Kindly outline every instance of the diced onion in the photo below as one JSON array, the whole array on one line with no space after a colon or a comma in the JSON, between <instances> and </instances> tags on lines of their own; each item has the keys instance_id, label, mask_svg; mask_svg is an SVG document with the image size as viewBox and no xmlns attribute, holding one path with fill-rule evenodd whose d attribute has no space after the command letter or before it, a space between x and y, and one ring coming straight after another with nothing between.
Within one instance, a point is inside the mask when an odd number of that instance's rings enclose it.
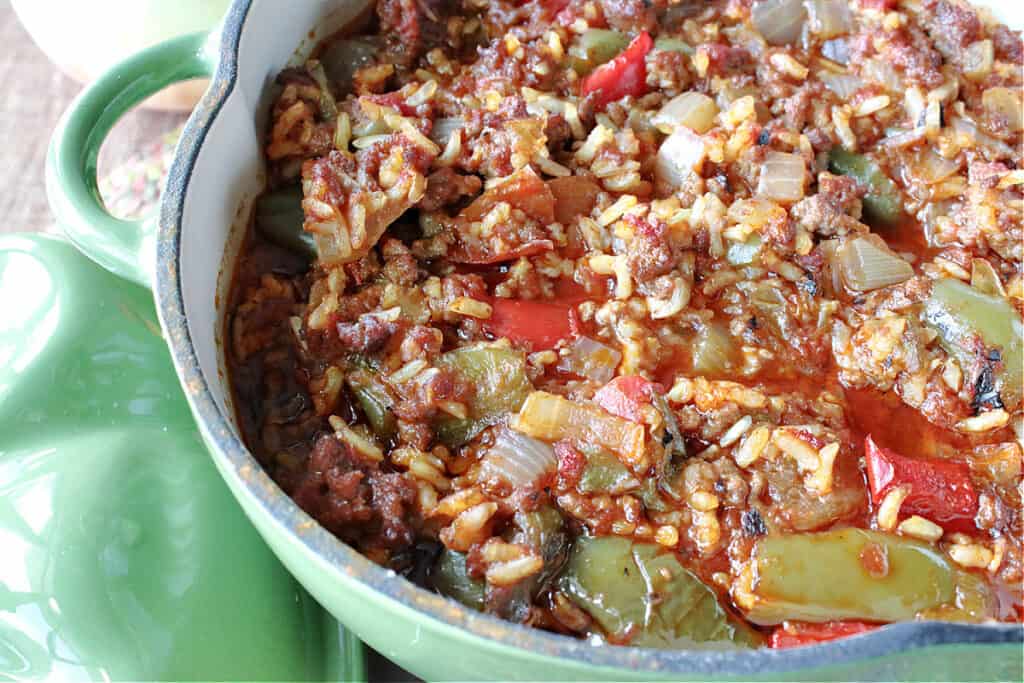
<instances>
[{"instance_id":1,"label":"diced onion","mask_svg":"<svg viewBox=\"0 0 1024 683\"><path fill-rule=\"evenodd\" d=\"M481 475L486 479L496 478L506 482L515 488L523 488L532 485L548 473L557 469L557 459L553 449L549 444L510 429L501 428L493 445L486 453L481 462Z\"/></svg>"},{"instance_id":2,"label":"diced onion","mask_svg":"<svg viewBox=\"0 0 1024 683\"><path fill-rule=\"evenodd\" d=\"M838 38L826 41L822 44L821 51L824 57L837 63L844 65L848 64L850 57L850 44L848 39L842 38Z\"/></svg>"},{"instance_id":3,"label":"diced onion","mask_svg":"<svg viewBox=\"0 0 1024 683\"><path fill-rule=\"evenodd\" d=\"M587 337L578 337L568 349L569 353L561 359L557 367L560 371L572 373L595 381L602 384L609 382L613 377L622 357L620 352L608 346Z\"/></svg>"},{"instance_id":4,"label":"diced onion","mask_svg":"<svg viewBox=\"0 0 1024 683\"><path fill-rule=\"evenodd\" d=\"M683 181L690 173L699 171L705 157L706 152L704 142L698 134L684 126L679 126L662 144L657 154L655 164L655 176L658 181L672 188L679 188Z\"/></svg>"},{"instance_id":5,"label":"diced onion","mask_svg":"<svg viewBox=\"0 0 1024 683\"><path fill-rule=\"evenodd\" d=\"M465 121L461 118L439 118L434 121L429 137L442 148L446 147L450 138L454 132L465 126Z\"/></svg>"},{"instance_id":6,"label":"diced onion","mask_svg":"<svg viewBox=\"0 0 1024 683\"><path fill-rule=\"evenodd\" d=\"M718 112L718 107L710 97L701 93L693 92L685 92L673 98L662 107L652 118L651 122L664 133L670 134L680 126L685 126L701 134L707 132L714 124L714 119Z\"/></svg>"},{"instance_id":7,"label":"diced onion","mask_svg":"<svg viewBox=\"0 0 1024 683\"><path fill-rule=\"evenodd\" d=\"M777 45L793 44L800 38L807 15L802 0L759 0L751 7L751 18L755 27L770 44Z\"/></svg>"},{"instance_id":8,"label":"diced onion","mask_svg":"<svg viewBox=\"0 0 1024 683\"><path fill-rule=\"evenodd\" d=\"M993 158L1012 158L1015 154L1014 150L1010 146L999 140L981 132L976 124L968 119L959 117L954 118L951 125L960 134L965 135L971 138L980 146L990 148L988 149L996 154Z\"/></svg>"},{"instance_id":9,"label":"diced onion","mask_svg":"<svg viewBox=\"0 0 1024 683\"><path fill-rule=\"evenodd\" d=\"M1006 298L1006 292L1001 280L997 272L990 262L985 259L977 258L972 260L971 282L970 283L972 287L983 293L999 297Z\"/></svg>"},{"instance_id":10,"label":"diced onion","mask_svg":"<svg viewBox=\"0 0 1024 683\"><path fill-rule=\"evenodd\" d=\"M929 149L923 149L916 156L914 163L915 175L927 184L935 184L957 172L960 167L959 163L940 156Z\"/></svg>"},{"instance_id":11,"label":"diced onion","mask_svg":"<svg viewBox=\"0 0 1024 683\"><path fill-rule=\"evenodd\" d=\"M889 62L878 59L869 59L864 63L861 74L867 79L881 85L888 91L897 93L902 92L903 88L902 80L896 70Z\"/></svg>"},{"instance_id":12,"label":"diced onion","mask_svg":"<svg viewBox=\"0 0 1024 683\"><path fill-rule=\"evenodd\" d=\"M769 152L762 167L757 192L760 196L774 201L787 202L794 202L800 200L804 195L804 185L806 178L806 165L802 157L798 154L775 152Z\"/></svg>"},{"instance_id":13,"label":"diced onion","mask_svg":"<svg viewBox=\"0 0 1024 683\"><path fill-rule=\"evenodd\" d=\"M726 255L726 260L732 265L738 266L752 264L762 249L762 238L756 232L743 242L734 242L729 245Z\"/></svg>"},{"instance_id":14,"label":"diced onion","mask_svg":"<svg viewBox=\"0 0 1024 683\"><path fill-rule=\"evenodd\" d=\"M839 74L823 71L819 76L821 81L842 100L848 100L859 90L864 87L863 81L857 76L850 74Z\"/></svg>"},{"instance_id":15,"label":"diced onion","mask_svg":"<svg viewBox=\"0 0 1024 683\"><path fill-rule=\"evenodd\" d=\"M994 53L992 40L982 40L970 44L965 50L962 57L964 74L969 80L979 81L985 78L993 69Z\"/></svg>"},{"instance_id":16,"label":"diced onion","mask_svg":"<svg viewBox=\"0 0 1024 683\"><path fill-rule=\"evenodd\" d=\"M1024 103L1022 103L1020 91L1005 87L994 87L985 90L982 96L982 103L985 108L997 114L1006 120L1009 132L1016 132L1024 129Z\"/></svg>"},{"instance_id":17,"label":"diced onion","mask_svg":"<svg viewBox=\"0 0 1024 683\"><path fill-rule=\"evenodd\" d=\"M822 38L830 38L848 33L852 25L852 19L847 0L809 0L806 6L809 11L811 31Z\"/></svg>"},{"instance_id":18,"label":"diced onion","mask_svg":"<svg viewBox=\"0 0 1024 683\"><path fill-rule=\"evenodd\" d=\"M867 237L858 237L848 241L839 249L837 253L843 280L847 287L855 291L864 292L901 283L913 277L914 272L910 264L892 252L886 247Z\"/></svg>"},{"instance_id":19,"label":"diced onion","mask_svg":"<svg viewBox=\"0 0 1024 683\"><path fill-rule=\"evenodd\" d=\"M879 144L887 147L891 149L900 149L911 146L923 140L926 136L926 131L923 126L909 130L895 129L886 131L886 137L881 140Z\"/></svg>"},{"instance_id":20,"label":"diced onion","mask_svg":"<svg viewBox=\"0 0 1024 683\"><path fill-rule=\"evenodd\" d=\"M594 443L613 451L626 463L639 461L644 455L644 429L642 425L611 415L595 405L574 402L560 396L541 391L535 391L528 396L519 413L513 420L511 427L522 433L545 441L552 442L568 439Z\"/></svg>"}]
</instances>

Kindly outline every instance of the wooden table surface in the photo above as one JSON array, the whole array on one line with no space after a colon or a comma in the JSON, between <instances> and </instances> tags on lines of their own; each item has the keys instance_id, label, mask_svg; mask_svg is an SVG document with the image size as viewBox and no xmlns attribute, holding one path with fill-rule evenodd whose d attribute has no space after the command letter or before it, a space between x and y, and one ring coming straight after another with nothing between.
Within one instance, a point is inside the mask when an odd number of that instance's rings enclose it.
<instances>
[{"instance_id":1,"label":"wooden table surface","mask_svg":"<svg viewBox=\"0 0 1024 683\"><path fill-rule=\"evenodd\" d=\"M17 20L8 0L0 0L0 91L5 97L0 114L0 233L53 230L54 221L47 205L44 178L44 165L50 136L60 117L81 89L80 85L58 71L33 42ZM157 139L162 133L172 130L186 118L184 114L136 110L130 113L118 123L101 152L100 173L112 168L141 146Z\"/></svg>"}]
</instances>

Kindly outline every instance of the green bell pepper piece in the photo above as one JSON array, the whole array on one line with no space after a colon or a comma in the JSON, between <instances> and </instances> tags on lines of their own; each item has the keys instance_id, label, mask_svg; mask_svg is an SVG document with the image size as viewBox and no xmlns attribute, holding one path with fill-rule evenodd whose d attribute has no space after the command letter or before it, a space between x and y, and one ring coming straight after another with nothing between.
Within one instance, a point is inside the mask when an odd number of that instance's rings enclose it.
<instances>
[{"instance_id":1,"label":"green bell pepper piece","mask_svg":"<svg viewBox=\"0 0 1024 683\"><path fill-rule=\"evenodd\" d=\"M559 581L560 589L578 606L589 614L611 640L620 642L632 633L629 643L637 646L663 648L688 648L701 643L730 644L746 648L758 644L759 635L731 621L712 590L679 563L675 556L652 544L634 544L624 537L577 537L566 569Z\"/></svg>"},{"instance_id":2,"label":"green bell pepper piece","mask_svg":"<svg viewBox=\"0 0 1024 683\"><path fill-rule=\"evenodd\" d=\"M254 217L256 231L267 240L281 247L312 260L318 255L314 237L303 229L305 219L301 204L304 196L300 185L290 185L261 195L255 202Z\"/></svg>"},{"instance_id":3,"label":"green bell pepper piece","mask_svg":"<svg viewBox=\"0 0 1024 683\"><path fill-rule=\"evenodd\" d=\"M431 581L434 588L440 593L476 610L483 611L485 604L485 585L484 581L472 578L468 573L465 554L445 549L440 554L431 572Z\"/></svg>"},{"instance_id":4,"label":"green bell pepper piece","mask_svg":"<svg viewBox=\"0 0 1024 683\"><path fill-rule=\"evenodd\" d=\"M848 528L823 532L765 537L755 546L750 563L734 588L737 603L747 611L747 619L758 624L776 624L785 620L822 621L853 619L885 622L912 619L920 611L951 602L955 594L955 570L942 554L924 543L873 531Z\"/></svg>"},{"instance_id":5,"label":"green bell pepper piece","mask_svg":"<svg viewBox=\"0 0 1024 683\"><path fill-rule=\"evenodd\" d=\"M976 388L975 401L981 401L985 398L976 394L996 391L1005 408L1011 411L1020 403L1024 371L1024 324L1014 307L1004 298L983 293L956 279L948 278L935 281L924 307L924 322L938 333L939 342L947 352L957 360ZM998 352L998 364L986 365L994 362L989 357L993 351ZM983 381L993 386L982 386Z\"/></svg>"},{"instance_id":6,"label":"green bell pepper piece","mask_svg":"<svg viewBox=\"0 0 1024 683\"><path fill-rule=\"evenodd\" d=\"M689 55L695 54L694 48L683 40L676 38L665 36L656 39L654 43L654 49L657 50L672 52L680 52Z\"/></svg>"},{"instance_id":7,"label":"green bell pepper piece","mask_svg":"<svg viewBox=\"0 0 1024 683\"><path fill-rule=\"evenodd\" d=\"M660 512L666 512L671 509L659 493L659 488L658 481L654 478L647 477L643 482L641 487L635 495L639 498L644 505L645 509Z\"/></svg>"},{"instance_id":8,"label":"green bell pepper piece","mask_svg":"<svg viewBox=\"0 0 1024 683\"><path fill-rule=\"evenodd\" d=\"M625 49L629 43L629 38L625 35L616 31L604 29L590 29L581 34L576 51L583 56L572 56L571 61L571 66L580 76L587 75L595 68L613 59Z\"/></svg>"},{"instance_id":9,"label":"green bell pepper piece","mask_svg":"<svg viewBox=\"0 0 1024 683\"><path fill-rule=\"evenodd\" d=\"M536 595L544 589L561 570L567 560L570 540L565 528L563 515L551 505L544 505L536 510L529 512L520 511L515 514L514 523L517 529L513 536L513 542L523 544L538 551L545 564L540 572L529 579L531 595Z\"/></svg>"},{"instance_id":10,"label":"green bell pepper piece","mask_svg":"<svg viewBox=\"0 0 1024 683\"><path fill-rule=\"evenodd\" d=\"M475 390L475 396L467 403L468 415L465 419L446 416L438 419L435 424L436 437L443 443L451 447L461 446L471 440L487 427L497 423L505 416L518 411L533 387L526 373L526 361L523 353L510 349L480 344L461 348L443 354L437 361L437 366L455 369Z\"/></svg>"},{"instance_id":11,"label":"green bell pepper piece","mask_svg":"<svg viewBox=\"0 0 1024 683\"><path fill-rule=\"evenodd\" d=\"M579 480L578 490L583 493L606 493L612 490L618 493L623 492L622 486L628 485L630 480L636 480L631 473L614 454L602 448L583 445L581 449L588 460Z\"/></svg>"},{"instance_id":12,"label":"green bell pepper piece","mask_svg":"<svg viewBox=\"0 0 1024 683\"><path fill-rule=\"evenodd\" d=\"M902 203L897 185L881 170L878 164L868 157L848 151L840 147L835 147L830 151L828 162L829 170L833 173L852 177L867 188L867 193L863 200L863 209L867 218L878 223L889 224L897 221L903 212Z\"/></svg>"},{"instance_id":13,"label":"green bell pepper piece","mask_svg":"<svg viewBox=\"0 0 1024 683\"><path fill-rule=\"evenodd\" d=\"M925 610L917 615L920 619L929 619L970 623L978 623L995 618L998 608L998 600L986 583L979 576L963 570L956 572L956 596L952 603Z\"/></svg>"},{"instance_id":14,"label":"green bell pepper piece","mask_svg":"<svg viewBox=\"0 0 1024 683\"><path fill-rule=\"evenodd\" d=\"M374 381L372 376L364 371L358 370L348 375L347 379L349 386L356 398L374 433L385 440L390 439L397 431L397 422L392 410L392 401L386 390Z\"/></svg>"}]
</instances>

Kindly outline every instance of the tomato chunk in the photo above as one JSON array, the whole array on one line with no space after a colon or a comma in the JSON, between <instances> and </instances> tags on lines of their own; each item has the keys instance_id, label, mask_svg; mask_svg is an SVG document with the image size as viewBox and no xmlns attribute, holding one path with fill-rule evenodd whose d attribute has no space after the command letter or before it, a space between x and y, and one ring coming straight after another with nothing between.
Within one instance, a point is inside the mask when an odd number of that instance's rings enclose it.
<instances>
[{"instance_id":1,"label":"tomato chunk","mask_svg":"<svg viewBox=\"0 0 1024 683\"><path fill-rule=\"evenodd\" d=\"M872 503L877 506L893 488L905 486L910 490L900 509L901 517L919 515L939 524L948 530L970 532L975 530L974 518L978 510L978 496L971 481L969 467L965 463L925 458L909 458L877 445L870 435L865 438L866 463Z\"/></svg>"},{"instance_id":2,"label":"tomato chunk","mask_svg":"<svg viewBox=\"0 0 1024 683\"><path fill-rule=\"evenodd\" d=\"M496 337L505 337L516 343L523 344L535 351L552 349L559 341L573 337L571 314L573 307L565 303L553 303L513 299L495 298L491 301L492 315L484 324L485 328Z\"/></svg>"},{"instance_id":3,"label":"tomato chunk","mask_svg":"<svg viewBox=\"0 0 1024 683\"><path fill-rule=\"evenodd\" d=\"M586 96L595 92L594 105L601 110L609 103L630 95L638 97L647 93L645 57L653 47L653 40L647 32L642 32L627 46L625 50L611 61L600 66L584 79L581 85L581 95Z\"/></svg>"},{"instance_id":4,"label":"tomato chunk","mask_svg":"<svg viewBox=\"0 0 1024 683\"><path fill-rule=\"evenodd\" d=\"M832 621L824 623L786 622L775 629L770 636L768 644L770 648L777 649L811 645L866 632L875 629L879 625L858 621Z\"/></svg>"},{"instance_id":5,"label":"tomato chunk","mask_svg":"<svg viewBox=\"0 0 1024 683\"><path fill-rule=\"evenodd\" d=\"M621 376L613 379L595 394L594 401L606 411L618 417L636 422L642 422L643 408L651 403L653 396L663 390L660 386L640 376Z\"/></svg>"}]
</instances>

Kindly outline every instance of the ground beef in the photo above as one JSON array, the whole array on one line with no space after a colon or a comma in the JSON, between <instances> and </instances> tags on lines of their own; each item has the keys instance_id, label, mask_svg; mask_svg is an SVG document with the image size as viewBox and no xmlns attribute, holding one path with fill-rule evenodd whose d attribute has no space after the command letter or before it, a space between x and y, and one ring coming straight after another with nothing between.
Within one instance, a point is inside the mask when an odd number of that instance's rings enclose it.
<instances>
[{"instance_id":1,"label":"ground beef","mask_svg":"<svg viewBox=\"0 0 1024 683\"><path fill-rule=\"evenodd\" d=\"M1018 65L1024 63L1024 45L1019 31L1013 31L1001 24L993 28L990 36L993 42L995 54L996 58L1002 60L1014 63Z\"/></svg>"},{"instance_id":2,"label":"ground beef","mask_svg":"<svg viewBox=\"0 0 1024 683\"><path fill-rule=\"evenodd\" d=\"M718 43L700 45L698 52L706 55L708 60L707 75L725 75L735 72L748 72L752 71L755 63L751 55L746 49Z\"/></svg>"},{"instance_id":3,"label":"ground beef","mask_svg":"<svg viewBox=\"0 0 1024 683\"><path fill-rule=\"evenodd\" d=\"M684 52L664 50L656 50L650 55L647 67L647 81L649 85L665 89L670 92L681 92L689 86L692 80L688 65L691 59Z\"/></svg>"},{"instance_id":4,"label":"ground beef","mask_svg":"<svg viewBox=\"0 0 1024 683\"><path fill-rule=\"evenodd\" d=\"M981 35L982 25L975 12L964 4L955 0L926 0L921 17L936 47L944 56L953 61L959 62L963 51L969 44L979 39Z\"/></svg>"},{"instance_id":5,"label":"ground beef","mask_svg":"<svg viewBox=\"0 0 1024 683\"><path fill-rule=\"evenodd\" d=\"M902 69L907 78L918 81L927 88L935 88L943 83L944 78L941 72L942 57L932 46L927 37L917 28L893 32L888 35L889 46L885 57L895 66Z\"/></svg>"},{"instance_id":6,"label":"ground beef","mask_svg":"<svg viewBox=\"0 0 1024 683\"><path fill-rule=\"evenodd\" d=\"M547 139L547 143L549 151L554 154L563 150L566 142L572 140L572 133L571 128L562 114L552 114L548 116L544 132Z\"/></svg>"},{"instance_id":7,"label":"ground beef","mask_svg":"<svg viewBox=\"0 0 1024 683\"><path fill-rule=\"evenodd\" d=\"M657 27L658 19L654 3L650 0L599 0L606 20L610 27L627 33L634 34L643 31L652 31Z\"/></svg>"},{"instance_id":8,"label":"ground beef","mask_svg":"<svg viewBox=\"0 0 1024 683\"><path fill-rule=\"evenodd\" d=\"M325 435L318 439L307 461L305 472L293 482L282 482L288 492L303 509L341 539L364 548L400 549L410 545L415 538L410 520L411 506L415 499L415 488L403 474L383 472L378 464L363 456L333 435Z\"/></svg>"},{"instance_id":9,"label":"ground beef","mask_svg":"<svg viewBox=\"0 0 1024 683\"><path fill-rule=\"evenodd\" d=\"M857 459L852 453L840 454L835 464L833 488L828 494L819 495L809 492L795 462L791 458L781 457L761 462L759 468L766 478L767 486L761 497L766 506L763 513L771 528L778 531L810 531L834 524L838 520L849 519L863 513L867 507L867 496L862 475L857 464Z\"/></svg>"},{"instance_id":10,"label":"ground beef","mask_svg":"<svg viewBox=\"0 0 1024 683\"><path fill-rule=\"evenodd\" d=\"M445 20L454 3L443 0L381 0L377 4L377 11L382 33L386 35L389 55L397 64L410 66L432 48L444 44L446 36Z\"/></svg>"},{"instance_id":11,"label":"ground beef","mask_svg":"<svg viewBox=\"0 0 1024 683\"><path fill-rule=\"evenodd\" d=\"M389 282L403 286L412 286L419 280L422 274L417 260L406 245L397 239L387 239L382 245L381 252L385 262L383 269L384 276Z\"/></svg>"},{"instance_id":12,"label":"ground beef","mask_svg":"<svg viewBox=\"0 0 1024 683\"><path fill-rule=\"evenodd\" d=\"M382 321L378 316L364 316L356 323L337 323L336 327L339 344L346 350L362 354L371 353L382 348L398 328L396 324Z\"/></svg>"},{"instance_id":13,"label":"ground beef","mask_svg":"<svg viewBox=\"0 0 1024 683\"><path fill-rule=\"evenodd\" d=\"M440 401L464 402L474 394L474 388L466 382L461 374L451 368L443 367L432 373L423 381L409 382L404 389L406 393L392 410L399 419L409 422L423 421L437 415Z\"/></svg>"},{"instance_id":14,"label":"ground beef","mask_svg":"<svg viewBox=\"0 0 1024 683\"><path fill-rule=\"evenodd\" d=\"M819 80L801 86L794 94L785 100L784 108L785 112L785 119L788 127L793 130L803 130L813 109L814 100L820 100L825 90Z\"/></svg>"},{"instance_id":15,"label":"ground beef","mask_svg":"<svg viewBox=\"0 0 1024 683\"><path fill-rule=\"evenodd\" d=\"M434 211L453 204L463 197L476 195L482 187L482 180L476 175L462 175L447 167L443 167L432 173L428 178L427 188L424 196L417 205L417 208L427 211Z\"/></svg>"},{"instance_id":16,"label":"ground beef","mask_svg":"<svg viewBox=\"0 0 1024 683\"><path fill-rule=\"evenodd\" d=\"M818 178L818 192L799 201L791 210L791 216L802 226L809 231L825 237L846 234L858 228L861 205L861 200L866 190L850 176L839 176L823 171Z\"/></svg>"},{"instance_id":17,"label":"ground beef","mask_svg":"<svg viewBox=\"0 0 1024 683\"><path fill-rule=\"evenodd\" d=\"M970 163L968 171L969 185L990 189L995 188L1003 174L1009 170L1003 163L997 162L991 162L975 161Z\"/></svg>"},{"instance_id":18,"label":"ground beef","mask_svg":"<svg viewBox=\"0 0 1024 683\"><path fill-rule=\"evenodd\" d=\"M675 267L677 259L669 239L668 228L664 223L659 221L653 224L645 220L636 219L634 223L635 234L633 239L627 242L627 257L633 278L639 283L645 283L669 272Z\"/></svg>"}]
</instances>

